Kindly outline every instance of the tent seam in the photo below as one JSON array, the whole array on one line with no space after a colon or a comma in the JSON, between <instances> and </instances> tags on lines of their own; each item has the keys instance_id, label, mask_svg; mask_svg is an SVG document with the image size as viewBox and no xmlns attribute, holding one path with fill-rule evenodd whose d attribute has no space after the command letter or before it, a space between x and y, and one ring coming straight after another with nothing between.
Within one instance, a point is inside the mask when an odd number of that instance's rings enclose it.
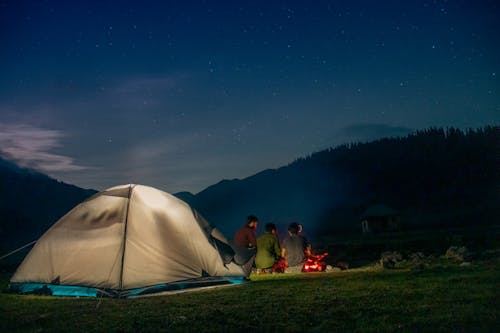
<instances>
[{"instance_id":1,"label":"tent seam","mask_svg":"<svg viewBox=\"0 0 500 333\"><path fill-rule=\"evenodd\" d=\"M125 217L124 233L123 240L123 247L122 254L121 267L120 274L119 287L119 291L123 291L123 272L124 270L125 252L127 236L127 231L128 219L130 204L131 196L133 187L132 183L129 187L128 199Z\"/></svg>"}]
</instances>

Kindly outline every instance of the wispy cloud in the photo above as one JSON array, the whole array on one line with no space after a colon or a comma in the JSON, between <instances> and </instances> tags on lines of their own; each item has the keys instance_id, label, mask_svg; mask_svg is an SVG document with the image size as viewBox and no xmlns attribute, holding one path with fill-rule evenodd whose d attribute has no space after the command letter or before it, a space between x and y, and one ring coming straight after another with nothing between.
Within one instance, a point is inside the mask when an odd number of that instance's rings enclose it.
<instances>
[{"instance_id":1,"label":"wispy cloud","mask_svg":"<svg viewBox=\"0 0 500 333\"><path fill-rule=\"evenodd\" d=\"M75 171L89 169L87 167L76 165L71 157L60 155L50 152L53 149L62 146L61 140L64 136L63 131L45 129L25 124L0 124L0 155L17 163L21 166L35 169L44 172L67 171Z\"/></svg>"}]
</instances>

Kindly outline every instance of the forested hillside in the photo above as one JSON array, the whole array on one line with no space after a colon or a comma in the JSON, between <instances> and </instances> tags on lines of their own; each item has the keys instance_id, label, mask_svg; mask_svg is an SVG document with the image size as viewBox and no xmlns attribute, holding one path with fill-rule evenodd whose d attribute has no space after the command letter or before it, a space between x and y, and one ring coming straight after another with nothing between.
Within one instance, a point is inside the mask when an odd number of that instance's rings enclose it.
<instances>
[{"instance_id":1,"label":"forested hillside","mask_svg":"<svg viewBox=\"0 0 500 333\"><path fill-rule=\"evenodd\" d=\"M96 192L93 190L87 190L71 185L60 182L41 173L28 169L21 168L5 159L0 158L0 248L4 251L13 247L35 240L51 225L74 206Z\"/></svg>"},{"instance_id":2,"label":"forested hillside","mask_svg":"<svg viewBox=\"0 0 500 333\"><path fill-rule=\"evenodd\" d=\"M382 139L373 142L347 144L315 153L276 170L266 170L242 180L224 180L194 195L184 192L177 195L190 203L210 221L229 236L242 224L248 214L256 214L263 223L274 222L282 228L291 221L303 222L310 236L343 232L360 233L360 216L371 204L382 203L400 211L403 228L412 229L496 224L500 219L500 126L490 126L474 130L442 129L435 128L417 132L406 137ZM54 222L73 207L96 192L60 182L38 172L21 168L0 157L0 247L5 250L35 240Z\"/></svg>"},{"instance_id":3,"label":"forested hillside","mask_svg":"<svg viewBox=\"0 0 500 333\"><path fill-rule=\"evenodd\" d=\"M388 205L401 212L404 229L498 223L500 219L500 126L490 126L482 128L468 130L433 128L416 132L405 137L381 139L373 142L347 144L315 153L276 170L267 170L242 180L226 180L210 187L188 200L210 221L230 233L241 224L248 213L256 214L264 222L271 221L283 224L293 220L301 221L313 232L360 232L359 219L364 210L371 204L380 203Z\"/></svg>"}]
</instances>

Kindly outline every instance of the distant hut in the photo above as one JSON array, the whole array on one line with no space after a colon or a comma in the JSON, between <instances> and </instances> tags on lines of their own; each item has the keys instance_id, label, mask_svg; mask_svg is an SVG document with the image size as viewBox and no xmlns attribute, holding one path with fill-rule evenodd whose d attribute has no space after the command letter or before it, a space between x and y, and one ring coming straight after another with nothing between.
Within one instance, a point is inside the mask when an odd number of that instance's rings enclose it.
<instances>
[{"instance_id":1,"label":"distant hut","mask_svg":"<svg viewBox=\"0 0 500 333\"><path fill-rule=\"evenodd\" d=\"M381 204L369 206L363 214L361 218L362 232L364 233L377 232L396 231L400 229L400 213L393 209L385 205Z\"/></svg>"}]
</instances>

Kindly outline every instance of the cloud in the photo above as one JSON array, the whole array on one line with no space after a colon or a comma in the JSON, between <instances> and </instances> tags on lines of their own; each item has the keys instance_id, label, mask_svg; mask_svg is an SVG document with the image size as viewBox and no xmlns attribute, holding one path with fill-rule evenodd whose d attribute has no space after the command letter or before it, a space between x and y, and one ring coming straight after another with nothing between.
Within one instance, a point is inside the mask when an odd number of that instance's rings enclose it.
<instances>
[{"instance_id":1,"label":"cloud","mask_svg":"<svg viewBox=\"0 0 500 333\"><path fill-rule=\"evenodd\" d=\"M36 127L24 124L0 124L0 155L6 158L14 161L21 166L30 168L45 172L66 171L75 171L89 169L87 167L76 165L71 157L51 153L50 150L62 146L61 140L64 136L63 132L56 130L50 130Z\"/></svg>"}]
</instances>

